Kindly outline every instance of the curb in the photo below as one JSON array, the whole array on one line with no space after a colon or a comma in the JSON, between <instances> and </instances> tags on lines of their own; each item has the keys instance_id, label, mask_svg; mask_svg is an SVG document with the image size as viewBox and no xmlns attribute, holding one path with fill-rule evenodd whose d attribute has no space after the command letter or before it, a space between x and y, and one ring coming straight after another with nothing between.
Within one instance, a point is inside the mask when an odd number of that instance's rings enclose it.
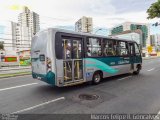
<instances>
[{"instance_id":1,"label":"curb","mask_svg":"<svg viewBox=\"0 0 160 120\"><path fill-rule=\"evenodd\" d=\"M0 71L4 71L17 70L22 70L27 69L27 70L32 68L15 68L3 69L4 68L0 69Z\"/></svg>"},{"instance_id":2,"label":"curb","mask_svg":"<svg viewBox=\"0 0 160 120\"><path fill-rule=\"evenodd\" d=\"M5 78L15 77L19 76L30 75L32 74L30 73L22 73L20 74L16 73L18 74L14 73L15 74L17 75L13 75L11 74L7 76L3 76L1 77L0 75L0 79ZM4 74L3 73L3 75L4 75Z\"/></svg>"}]
</instances>

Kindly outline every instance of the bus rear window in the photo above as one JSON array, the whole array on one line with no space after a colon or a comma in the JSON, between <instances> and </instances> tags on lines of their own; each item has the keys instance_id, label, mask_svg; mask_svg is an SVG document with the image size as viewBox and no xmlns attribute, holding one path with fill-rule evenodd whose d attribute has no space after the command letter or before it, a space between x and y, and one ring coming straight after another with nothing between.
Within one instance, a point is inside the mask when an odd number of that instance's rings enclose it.
<instances>
[{"instance_id":1,"label":"bus rear window","mask_svg":"<svg viewBox=\"0 0 160 120\"><path fill-rule=\"evenodd\" d=\"M40 55L39 57L40 61L45 61L45 55Z\"/></svg>"}]
</instances>

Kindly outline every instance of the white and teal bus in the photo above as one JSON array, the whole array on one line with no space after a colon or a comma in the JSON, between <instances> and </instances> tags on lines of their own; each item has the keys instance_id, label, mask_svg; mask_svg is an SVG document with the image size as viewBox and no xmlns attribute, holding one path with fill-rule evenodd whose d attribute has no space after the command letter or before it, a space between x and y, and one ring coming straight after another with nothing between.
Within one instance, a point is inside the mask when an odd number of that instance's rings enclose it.
<instances>
[{"instance_id":1,"label":"white and teal bus","mask_svg":"<svg viewBox=\"0 0 160 120\"><path fill-rule=\"evenodd\" d=\"M142 59L138 44L134 41L108 37L90 34L85 33L81 33L64 30L59 29L49 28L49 29L42 31L38 33L33 37L31 50L32 66L32 74L33 78L42 80L42 81L46 82L51 85L60 87L65 86L74 85L90 81L94 84L98 84L103 78L129 73L139 74L142 67Z\"/></svg>"}]
</instances>

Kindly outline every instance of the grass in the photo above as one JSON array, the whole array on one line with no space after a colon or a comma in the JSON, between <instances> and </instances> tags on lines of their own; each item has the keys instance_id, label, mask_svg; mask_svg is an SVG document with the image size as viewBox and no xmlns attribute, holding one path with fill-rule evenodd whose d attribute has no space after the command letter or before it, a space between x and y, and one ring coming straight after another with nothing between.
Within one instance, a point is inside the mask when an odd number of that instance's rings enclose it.
<instances>
[{"instance_id":1,"label":"grass","mask_svg":"<svg viewBox=\"0 0 160 120\"><path fill-rule=\"evenodd\" d=\"M0 78L13 77L25 75L30 75L32 73L30 72L18 72L16 73L3 74L0 74Z\"/></svg>"}]
</instances>

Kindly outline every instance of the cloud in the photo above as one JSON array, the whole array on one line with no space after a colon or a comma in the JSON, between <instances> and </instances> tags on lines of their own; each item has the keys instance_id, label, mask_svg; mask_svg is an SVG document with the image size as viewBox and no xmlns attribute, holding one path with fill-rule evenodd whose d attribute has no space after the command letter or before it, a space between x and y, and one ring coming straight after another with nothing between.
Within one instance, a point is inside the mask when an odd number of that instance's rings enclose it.
<instances>
[{"instance_id":1,"label":"cloud","mask_svg":"<svg viewBox=\"0 0 160 120\"><path fill-rule=\"evenodd\" d=\"M6 8L9 6L14 5L25 5L30 7L32 11L34 11L40 15L40 18L41 28L44 28L56 26L74 26L75 23L80 17L85 16L89 16L93 18L93 21L94 27L100 27L104 28L105 27L110 28L118 24L120 24L126 21L137 22L147 23L148 22L153 22L157 20L158 19L151 20L147 20L147 16L146 11L150 4L156 1L157 0L47 0L43 1L35 0L4 0L0 0L1 4L0 5L0 12L1 16L0 20L11 20L15 21L18 20L18 15L21 11L12 11Z\"/></svg>"},{"instance_id":2,"label":"cloud","mask_svg":"<svg viewBox=\"0 0 160 120\"><path fill-rule=\"evenodd\" d=\"M134 12L140 12L148 9L151 4L157 1L158 0L118 0L118 3L117 0L112 0L111 4L113 4L116 8L116 12L117 14L121 13Z\"/></svg>"}]
</instances>

